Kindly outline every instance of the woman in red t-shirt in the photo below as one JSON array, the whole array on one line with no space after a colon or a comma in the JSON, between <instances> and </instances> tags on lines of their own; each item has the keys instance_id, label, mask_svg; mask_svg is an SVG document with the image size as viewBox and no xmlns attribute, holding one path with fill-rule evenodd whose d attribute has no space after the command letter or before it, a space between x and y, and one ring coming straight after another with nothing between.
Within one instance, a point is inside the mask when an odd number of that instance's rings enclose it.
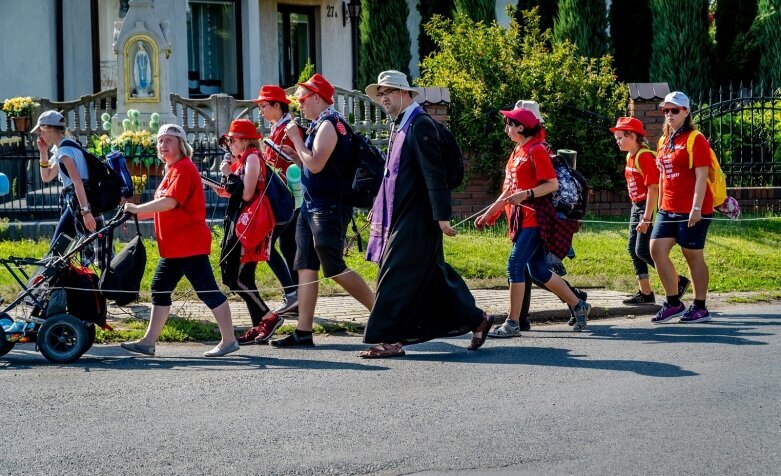
<instances>
[{"instance_id":1,"label":"woman in red t-shirt","mask_svg":"<svg viewBox=\"0 0 781 476\"><path fill-rule=\"evenodd\" d=\"M259 294L255 279L257 262L268 260L274 221L269 198L265 195L268 173L259 145L260 136L254 123L246 118L232 121L226 136L232 158L221 163L221 172L223 176L222 187L210 185L219 194L229 199L226 211L220 261L223 284L228 286L246 302L253 326L237 338L240 345L251 344L265 344L268 339L283 323L283 319L276 313L271 311ZM242 221L249 216L244 213L248 210L256 210L246 222Z\"/></svg>"},{"instance_id":2,"label":"woman in red t-shirt","mask_svg":"<svg viewBox=\"0 0 781 476\"><path fill-rule=\"evenodd\" d=\"M665 115L664 133L657 150L657 163L661 173L661 196L658 214L651 235L650 250L667 297L660 311L651 320L655 323L663 323L679 317L681 323L696 323L711 320L705 304L709 275L703 251L713 211L713 196L706 182L711 161L709 144L703 135L697 135L693 143L691 158L687 149L687 143L695 128L691 118L689 98L681 92L673 92L668 94L660 105ZM680 247L689 267L694 290L694 304L687 309L680 300L676 270L669 256L672 249L677 243Z\"/></svg>"},{"instance_id":3,"label":"woman in red t-shirt","mask_svg":"<svg viewBox=\"0 0 781 476\"><path fill-rule=\"evenodd\" d=\"M633 117L620 117L614 127L610 129L620 150L626 153L625 177L627 182L628 194L632 204L629 227L628 249L635 271L640 290L633 296L623 301L626 305L652 304L656 301L649 282L648 267L655 267L649 248L650 238L649 225L652 224L658 198L659 171L656 165L656 159L645 138L646 134L642 121Z\"/></svg>"},{"instance_id":4,"label":"woman in red t-shirt","mask_svg":"<svg viewBox=\"0 0 781 476\"><path fill-rule=\"evenodd\" d=\"M238 350L239 346L234 336L230 310L226 297L218 288L208 257L211 250L211 233L206 223L205 198L199 173L191 158L193 150L187 141L186 133L179 125L165 124L158 130L157 143L157 155L165 164L166 171L152 201L138 205L126 202L123 211L139 215L140 219L154 218L155 232L161 258L158 263L152 282L152 308L149 325L143 338L138 341L121 343L122 347L130 351L154 356L156 341L169 315L172 301L171 294L183 276L189 280L198 296L212 311L219 328L222 339L215 348L203 354L207 357L222 356Z\"/></svg>"},{"instance_id":5,"label":"woman in red t-shirt","mask_svg":"<svg viewBox=\"0 0 781 476\"><path fill-rule=\"evenodd\" d=\"M283 302L281 307L274 311L280 314L287 313L297 308L297 296L298 274L293 268L296 251L295 231L300 209L296 208L293 218L287 223L275 226L273 233L270 254L267 264L272 271L283 288ZM289 112L289 105L290 101L281 87L274 85L263 85L259 92L258 98L252 102L257 103L262 117L271 124L269 139L281 149L284 144L293 148L293 142L286 135L286 127L292 118ZM293 164L268 147L264 155L267 164L278 171L281 178L287 183L287 170ZM299 129L300 136L303 137L303 129ZM279 252L274 246L279 242Z\"/></svg>"},{"instance_id":6,"label":"woman in red t-shirt","mask_svg":"<svg viewBox=\"0 0 781 476\"><path fill-rule=\"evenodd\" d=\"M516 145L506 165L503 192L487 211L474 221L477 228L494 223L503 210L507 214L513 245L507 264L509 287L509 311L507 320L489 333L490 337L512 337L521 335L519 320L525 291L525 276L527 268L531 276L549 289L572 308L576 317L575 332L585 328L587 316L591 306L578 298L561 278L550 270L545 262L545 253L538 228L536 213L529 200L553 193L558 189L558 181L549 155L540 138L543 129L533 112L525 108L517 108L510 111L500 111L505 117L505 132Z\"/></svg>"}]
</instances>

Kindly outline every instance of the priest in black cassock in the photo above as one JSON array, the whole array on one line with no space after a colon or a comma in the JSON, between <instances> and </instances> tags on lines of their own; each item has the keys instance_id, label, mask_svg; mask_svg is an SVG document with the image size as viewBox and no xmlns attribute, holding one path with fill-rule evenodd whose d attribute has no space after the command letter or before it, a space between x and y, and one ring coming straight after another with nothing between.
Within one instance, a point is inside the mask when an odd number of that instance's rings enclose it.
<instances>
[{"instance_id":1,"label":"priest in black cassock","mask_svg":"<svg viewBox=\"0 0 781 476\"><path fill-rule=\"evenodd\" d=\"M384 358L404 355L403 345L419 343L441 337L457 336L472 331L473 337L468 349L476 350L483 344L492 323L487 314L477 307L474 298L459 274L444 261L443 233L453 237L457 233L449 224L451 212L450 191L446 182L437 126L434 121L414 100L419 91L409 86L406 75L398 71L386 71L379 74L378 83L367 86L366 94L382 106L393 120L384 177L373 207L367 259L380 264L375 302L365 331L364 342L374 345L359 355L365 358Z\"/></svg>"}]
</instances>

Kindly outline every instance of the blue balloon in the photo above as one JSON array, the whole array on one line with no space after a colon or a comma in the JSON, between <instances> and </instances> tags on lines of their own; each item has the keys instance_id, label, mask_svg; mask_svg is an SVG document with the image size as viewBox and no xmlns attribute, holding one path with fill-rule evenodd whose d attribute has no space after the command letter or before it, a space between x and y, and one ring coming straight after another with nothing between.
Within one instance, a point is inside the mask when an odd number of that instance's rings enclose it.
<instances>
[{"instance_id":1,"label":"blue balloon","mask_svg":"<svg viewBox=\"0 0 781 476\"><path fill-rule=\"evenodd\" d=\"M0 174L0 196L2 196L7 195L10 191L10 184L8 178L5 174L1 173Z\"/></svg>"}]
</instances>

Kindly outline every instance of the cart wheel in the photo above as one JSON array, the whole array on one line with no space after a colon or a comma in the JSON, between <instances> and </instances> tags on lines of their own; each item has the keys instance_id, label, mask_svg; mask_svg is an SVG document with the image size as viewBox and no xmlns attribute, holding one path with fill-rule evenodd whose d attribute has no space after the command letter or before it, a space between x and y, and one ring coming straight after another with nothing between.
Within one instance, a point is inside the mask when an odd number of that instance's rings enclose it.
<instances>
[{"instance_id":1,"label":"cart wheel","mask_svg":"<svg viewBox=\"0 0 781 476\"><path fill-rule=\"evenodd\" d=\"M6 335L4 329L0 326L0 357L5 355L11 351L15 345L15 343L9 342L6 341Z\"/></svg>"},{"instance_id":2,"label":"cart wheel","mask_svg":"<svg viewBox=\"0 0 781 476\"><path fill-rule=\"evenodd\" d=\"M83 322L87 329L87 338L86 345L81 355L87 352L93 345L95 341L96 335L96 330L97 326L93 323Z\"/></svg>"},{"instance_id":3,"label":"cart wheel","mask_svg":"<svg viewBox=\"0 0 781 476\"><path fill-rule=\"evenodd\" d=\"M39 348L44 357L51 362L62 364L75 362L88 348L88 328L80 319L68 314L60 314L48 318L38 331L37 342Z\"/></svg>"}]
</instances>

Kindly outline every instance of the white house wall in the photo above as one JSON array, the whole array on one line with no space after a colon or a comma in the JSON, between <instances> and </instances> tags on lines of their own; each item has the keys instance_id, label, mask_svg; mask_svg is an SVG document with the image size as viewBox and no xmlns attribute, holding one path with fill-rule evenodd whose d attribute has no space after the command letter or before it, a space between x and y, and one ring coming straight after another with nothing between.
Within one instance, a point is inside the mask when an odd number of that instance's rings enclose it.
<instances>
[{"instance_id":1,"label":"white house wall","mask_svg":"<svg viewBox=\"0 0 781 476\"><path fill-rule=\"evenodd\" d=\"M83 95L92 93L93 89L92 54L92 43L90 17L90 0L68 0L63 3L63 65L64 87L64 100L75 99Z\"/></svg>"},{"instance_id":2,"label":"white house wall","mask_svg":"<svg viewBox=\"0 0 781 476\"><path fill-rule=\"evenodd\" d=\"M0 0L0 63L2 70L0 74L0 101L8 97L21 96L56 97L57 92L56 71L56 39L55 0Z\"/></svg>"}]
</instances>

